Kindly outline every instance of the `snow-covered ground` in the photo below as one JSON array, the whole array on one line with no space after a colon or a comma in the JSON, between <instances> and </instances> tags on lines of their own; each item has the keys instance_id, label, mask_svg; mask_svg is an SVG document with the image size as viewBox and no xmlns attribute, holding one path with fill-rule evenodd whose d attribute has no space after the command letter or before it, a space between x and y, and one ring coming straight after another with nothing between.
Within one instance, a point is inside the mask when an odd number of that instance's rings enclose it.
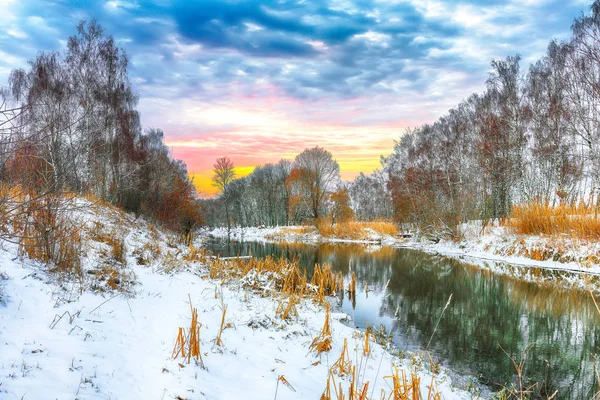
<instances>
[{"instance_id":1,"label":"snow-covered ground","mask_svg":"<svg viewBox=\"0 0 600 400\"><path fill-rule=\"evenodd\" d=\"M319 356L309 350L310 343L320 332L326 315L323 308L307 300L301 302L298 308L299 316L291 321L283 321L276 316L277 298L248 292L237 282L226 283L208 278L208 269L189 247L176 243L173 238L141 221L112 209L92 209L76 216L84 224L83 277L79 282L59 280L38 263L18 256L17 245L2 241L0 252L0 271L7 279L1 281L4 303L0 305L0 399L40 399L315 399L320 397L326 386L330 368L339 356L346 339L352 364L356 367L357 387L362 388L369 381L368 397L378 399L382 388L389 392L392 381L389 377L395 365L409 375L415 371L421 378L420 389L426 399L432 379L426 362L416 355L408 359L397 359L371 338L369 356L363 356L364 334L343 323L346 315L332 313L331 331L333 349ZM100 229L118 234L125 242L126 262L119 266L121 276L130 277L128 291L112 291L106 286L86 284L96 278L100 265L107 262L107 244L96 240ZM190 306L188 297L199 312L201 351L205 367L171 358L179 327L187 327L190 322ZM445 399L471 399L473 394L455 388L447 374L443 370L435 376L435 385ZM216 341L225 305L227 309L221 346ZM334 376L336 382L341 382L347 398L349 377Z\"/></svg>"},{"instance_id":2,"label":"snow-covered ground","mask_svg":"<svg viewBox=\"0 0 600 400\"><path fill-rule=\"evenodd\" d=\"M457 258L466 258L473 260L508 263L517 266L545 268L551 270L561 270L596 274L600 274L600 242L578 240L567 236L560 237L546 236L528 236L513 234L510 229L504 226L489 226L482 230L478 222L462 225L463 239L457 242L451 241L441 241L437 243L413 240L401 241L393 245L400 247L406 247Z\"/></svg>"},{"instance_id":3,"label":"snow-covered ground","mask_svg":"<svg viewBox=\"0 0 600 400\"><path fill-rule=\"evenodd\" d=\"M203 236L218 238L228 238L238 241L274 241L297 242L307 242L311 243L322 242L357 243L372 244L374 243L388 245L401 242L400 239L390 236L381 235L371 229L367 228L368 238L364 240L345 239L332 237L325 237L321 236L316 228L304 226L288 226L284 227L233 227L228 234L227 228L219 227L205 230L201 232Z\"/></svg>"}]
</instances>

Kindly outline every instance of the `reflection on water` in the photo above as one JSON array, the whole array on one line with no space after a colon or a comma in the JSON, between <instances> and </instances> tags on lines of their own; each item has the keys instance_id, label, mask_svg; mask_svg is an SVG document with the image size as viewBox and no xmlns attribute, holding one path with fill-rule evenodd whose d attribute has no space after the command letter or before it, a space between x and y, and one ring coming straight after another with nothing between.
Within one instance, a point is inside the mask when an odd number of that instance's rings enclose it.
<instances>
[{"instance_id":1,"label":"reflection on water","mask_svg":"<svg viewBox=\"0 0 600 400\"><path fill-rule=\"evenodd\" d=\"M600 332L596 327L600 319L589 294L582 291L562 290L555 285L532 283L506 275L501 275L455 260L411 250L348 244L280 244L253 242L229 243L215 241L206 246L215 253L224 256L240 255L297 257L310 275L315 263L330 263L334 271L342 271L346 278L354 271L357 278L356 306L346 299L341 305L343 311L354 317L356 325L362 328L369 324L378 327L383 324L392 334L395 343L401 350L417 350L426 347L438 319L451 293L452 301L441 320L429 347L430 351L445 365L458 372L477 376L493 389L509 384L515 373L514 365L504 352L518 360L523 350L530 345L523 375L531 382L537 382L535 397L546 398L559 389L558 399L591 399L599 389L594 376L594 354L599 352ZM547 275L568 280L573 274L532 269L531 274Z\"/></svg>"}]
</instances>

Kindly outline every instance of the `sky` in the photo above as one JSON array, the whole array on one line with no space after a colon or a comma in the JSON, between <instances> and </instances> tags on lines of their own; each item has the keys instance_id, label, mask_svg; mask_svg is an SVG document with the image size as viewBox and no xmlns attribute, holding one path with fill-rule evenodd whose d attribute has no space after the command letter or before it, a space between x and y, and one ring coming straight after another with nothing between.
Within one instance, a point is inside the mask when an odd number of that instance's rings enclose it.
<instances>
[{"instance_id":1,"label":"sky","mask_svg":"<svg viewBox=\"0 0 600 400\"><path fill-rule=\"evenodd\" d=\"M550 39L568 39L573 19L590 9L591 0L476 0L454 1L418 0L335 0L223 1L219 0L179 1L87 1L3 0L0 21L0 85L4 85L12 68L23 67L40 51L63 50L78 21L96 19L130 56L130 78L140 98L138 108L144 128L161 128L174 157L184 160L203 197L215 195L210 182L212 166L218 157L230 156L240 176L250 173L254 166L294 157L303 150L317 145L330 150L340 166L343 179L351 179L361 172L369 173L380 166L380 157L391 154L395 142L407 128L434 121L472 93L483 91L490 69L490 61L520 53L523 67L543 56Z\"/></svg>"}]
</instances>

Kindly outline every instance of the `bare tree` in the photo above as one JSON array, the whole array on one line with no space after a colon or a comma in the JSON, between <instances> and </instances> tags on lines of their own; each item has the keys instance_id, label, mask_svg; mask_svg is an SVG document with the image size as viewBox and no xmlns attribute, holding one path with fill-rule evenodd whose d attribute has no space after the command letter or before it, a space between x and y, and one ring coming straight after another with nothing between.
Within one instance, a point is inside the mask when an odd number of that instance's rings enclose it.
<instances>
[{"instance_id":1,"label":"bare tree","mask_svg":"<svg viewBox=\"0 0 600 400\"><path fill-rule=\"evenodd\" d=\"M328 195L333 192L340 181L339 164L333 158L331 153L323 148L317 146L313 148L305 150L296 157L294 163L294 168L299 171L300 182L306 191L313 218L316 220L321 216L321 210Z\"/></svg>"},{"instance_id":2,"label":"bare tree","mask_svg":"<svg viewBox=\"0 0 600 400\"><path fill-rule=\"evenodd\" d=\"M230 209L230 204L229 187L231 183L235 178L235 174L233 161L228 157L222 157L217 159L216 163L213 166L213 170L214 174L212 179L213 181L213 186L217 187L221 193L221 196L225 206L225 209L227 222L228 236L230 233L231 228Z\"/></svg>"}]
</instances>

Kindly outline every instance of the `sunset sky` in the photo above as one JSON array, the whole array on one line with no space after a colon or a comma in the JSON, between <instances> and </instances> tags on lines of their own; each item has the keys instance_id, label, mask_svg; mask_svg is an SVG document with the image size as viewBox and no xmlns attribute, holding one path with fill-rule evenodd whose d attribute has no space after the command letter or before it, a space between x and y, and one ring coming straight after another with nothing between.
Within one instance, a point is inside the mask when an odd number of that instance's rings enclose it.
<instances>
[{"instance_id":1,"label":"sunset sky","mask_svg":"<svg viewBox=\"0 0 600 400\"><path fill-rule=\"evenodd\" d=\"M231 156L241 175L251 172L254 166L293 157L307 147L319 145L331 151L340 164L343 178L350 179L360 171L369 172L379 167L379 156L392 153L393 143L407 127L433 121L470 94L484 88L491 59L521 53L524 67L542 55L551 38L567 39L573 19L588 9L591 1L516 0L446 1L423 0L389 1L378 0L326 1L319 0L246 2L240 1L79 1L3 0L0 21L0 82L4 85L12 67L23 67L39 51L62 50L79 20L96 18L130 56L130 78L140 97L139 109L144 127L162 128L175 157L183 159L205 197L215 193L210 183L212 165L217 157Z\"/></svg>"}]
</instances>

